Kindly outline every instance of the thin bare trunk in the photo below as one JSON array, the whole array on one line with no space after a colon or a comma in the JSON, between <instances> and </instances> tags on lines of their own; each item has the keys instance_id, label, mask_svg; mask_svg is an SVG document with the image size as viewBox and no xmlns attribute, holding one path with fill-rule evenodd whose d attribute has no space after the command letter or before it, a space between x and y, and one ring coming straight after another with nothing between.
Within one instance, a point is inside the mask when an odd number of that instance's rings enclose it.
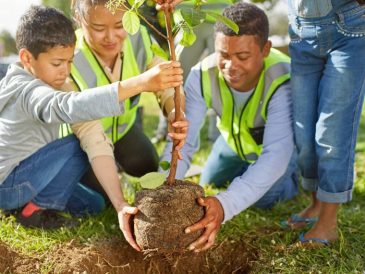
<instances>
[{"instance_id":1,"label":"thin bare trunk","mask_svg":"<svg viewBox=\"0 0 365 274\"><path fill-rule=\"evenodd\" d=\"M171 17L171 13L168 9L164 11L167 32L167 36L169 47L171 60L175 61L176 59L174 40L173 34L172 32ZM175 149L178 143L178 141L174 141L173 143L172 154L172 158L170 164L170 172L167 178L167 182L170 186L174 183L176 175L177 164L178 160L178 151ZM181 120L182 115L181 110L180 87L181 86L179 86L175 88L174 98L175 110L175 121L177 121Z\"/></svg>"}]
</instances>

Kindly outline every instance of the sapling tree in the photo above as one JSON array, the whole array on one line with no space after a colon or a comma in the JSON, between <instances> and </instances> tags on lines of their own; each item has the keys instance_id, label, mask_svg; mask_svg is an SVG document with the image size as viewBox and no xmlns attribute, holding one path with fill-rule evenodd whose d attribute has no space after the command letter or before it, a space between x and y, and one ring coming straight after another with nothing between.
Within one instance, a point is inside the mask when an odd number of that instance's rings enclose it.
<instances>
[{"instance_id":1,"label":"sapling tree","mask_svg":"<svg viewBox=\"0 0 365 274\"><path fill-rule=\"evenodd\" d=\"M170 163L161 163L171 170L167 179L165 174L155 172L147 174L139 180L143 189L136 194L135 202L138 212L134 218L134 232L137 243L142 250L146 252L156 251L160 253L182 252L191 243L203 234L203 229L189 234L184 233L185 228L200 220L204 214L204 209L197 204L196 200L204 196L204 189L197 184L185 181L175 180L176 171L178 159L177 142L174 142L172 150L172 158ZM175 61L176 57L174 40L179 32L180 42L184 46L190 46L196 39L193 28L204 21L209 16L222 21L237 31L238 27L232 22L223 16L201 9L204 4L202 0L196 0L192 8L185 8L178 11L176 15L180 19L176 22L172 21L172 11L168 9L163 10L166 28L166 33L159 32L144 16L141 7L145 0L110 0L106 6L112 11L123 10L122 24L126 31L131 34L135 34L139 29L142 20L159 35L168 42L170 60ZM174 93L175 115L175 121L181 120L183 115L181 108L180 87L176 87ZM151 49L157 56L166 54L156 45L152 45ZM156 0L160 4L167 4L169 0Z\"/></svg>"},{"instance_id":2,"label":"sapling tree","mask_svg":"<svg viewBox=\"0 0 365 274\"><path fill-rule=\"evenodd\" d=\"M170 60L174 61L177 60L175 50L175 45L174 41L177 34L181 32L181 38L179 43L184 46L190 46L195 42L196 38L193 28L202 23L209 17L213 18L222 22L237 32L239 27L233 22L227 18L217 13L203 9L204 4L204 0L195 0L194 5L190 8L180 8L176 13L177 22L175 24L172 18L172 11L169 9L163 9L166 29L166 34L162 33L150 22L144 16L141 7L146 0L110 0L107 4L107 8L113 12L120 10L124 11L122 21L124 29L130 34L135 34L140 29L141 20L147 24L155 33L168 42ZM172 157L169 165L170 171L166 181L168 185L172 186L175 180L178 158L178 151L175 149L179 141L174 141L172 151ZM174 93L175 115L175 121L182 120L183 113L181 108L180 87L176 87ZM149 174L147 180L150 181L161 181L156 183L152 183L153 187L157 187L158 185L162 184L165 179L163 174ZM157 55L164 57L165 53L157 45L153 44L151 50ZM164 0L155 0L160 4L168 3L170 1Z\"/></svg>"}]
</instances>

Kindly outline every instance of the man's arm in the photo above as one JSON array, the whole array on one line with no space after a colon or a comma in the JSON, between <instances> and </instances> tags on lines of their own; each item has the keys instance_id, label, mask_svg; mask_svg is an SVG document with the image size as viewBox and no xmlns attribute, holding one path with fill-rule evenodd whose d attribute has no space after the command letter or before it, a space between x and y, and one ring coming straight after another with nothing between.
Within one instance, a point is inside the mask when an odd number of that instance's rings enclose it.
<instances>
[{"instance_id":1,"label":"man's arm","mask_svg":"<svg viewBox=\"0 0 365 274\"><path fill-rule=\"evenodd\" d=\"M186 140L186 144L184 146L181 150L182 160L178 164L176 177L179 179L183 179L185 174L189 167L193 154L198 150L199 146L199 141L200 131L205 119L205 116L207 108L204 99L201 94L200 73L200 66L199 64L193 67L188 77L185 85L186 101L186 118L189 123L189 128ZM161 157L163 161L164 160L169 161L171 157L172 142L170 138L168 138L168 141Z\"/></svg>"},{"instance_id":2,"label":"man's arm","mask_svg":"<svg viewBox=\"0 0 365 274\"><path fill-rule=\"evenodd\" d=\"M199 204L205 207L205 215L203 219L185 230L188 233L201 229L205 229L203 235L190 245L189 249L199 252L206 250L214 244L215 238L220 228L221 223L230 219L235 215L241 212L259 200L284 173L290 161L294 148L292 121L291 96L289 82L279 88L269 103L268 114L268 118L265 129L263 144L263 150L258 160L252 165L248 169L243 175L236 177L225 192L221 192L215 197L210 197L199 199Z\"/></svg>"},{"instance_id":3,"label":"man's arm","mask_svg":"<svg viewBox=\"0 0 365 274\"><path fill-rule=\"evenodd\" d=\"M246 172L242 175L234 179L226 191L220 193L216 196L223 206L225 216L224 221L226 221L257 202L285 172L287 168L294 150L294 145L292 123L292 106L291 99L290 84L287 83L279 88L273 96L269 104L268 109L267 122L265 128L263 142L263 149L262 153L254 164L250 165Z\"/></svg>"}]
</instances>

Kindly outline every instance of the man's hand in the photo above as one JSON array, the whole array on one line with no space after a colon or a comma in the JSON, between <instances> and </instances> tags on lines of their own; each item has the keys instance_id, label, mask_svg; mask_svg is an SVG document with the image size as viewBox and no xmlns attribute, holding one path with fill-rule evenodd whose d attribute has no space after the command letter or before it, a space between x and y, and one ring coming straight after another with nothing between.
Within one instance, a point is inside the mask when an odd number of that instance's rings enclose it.
<instances>
[{"instance_id":1,"label":"man's hand","mask_svg":"<svg viewBox=\"0 0 365 274\"><path fill-rule=\"evenodd\" d=\"M190 233L201 229L205 229L204 233L194 242L190 244L189 249L195 252L205 251L213 245L215 241L216 236L220 228L222 222L224 218L224 212L221 204L217 198L213 197L208 197L206 198L199 198L198 201L199 205L205 207L205 214L204 218L195 224L185 229L185 233Z\"/></svg>"},{"instance_id":2,"label":"man's hand","mask_svg":"<svg viewBox=\"0 0 365 274\"><path fill-rule=\"evenodd\" d=\"M184 0L155 0L156 4L157 2L156 9L159 10L167 10L171 12L173 12L176 5L183 1Z\"/></svg>"},{"instance_id":3,"label":"man's hand","mask_svg":"<svg viewBox=\"0 0 365 274\"><path fill-rule=\"evenodd\" d=\"M138 211L138 207L132 207L127 204L124 204L118 212L118 216L119 226L124 236L127 241L135 250L140 251L141 251L140 247L137 244L134 238L134 236L132 232L132 223L134 215L136 215Z\"/></svg>"},{"instance_id":4,"label":"man's hand","mask_svg":"<svg viewBox=\"0 0 365 274\"><path fill-rule=\"evenodd\" d=\"M189 124L185 117L185 115L182 111L182 120L174 122L175 120L175 110L172 110L168 115L168 134L172 139L174 141L178 141L178 144L175 149L179 151L179 159L182 160L182 155L181 157L180 151L184 144L185 144L188 130L188 126ZM175 132L179 129L179 133Z\"/></svg>"}]
</instances>

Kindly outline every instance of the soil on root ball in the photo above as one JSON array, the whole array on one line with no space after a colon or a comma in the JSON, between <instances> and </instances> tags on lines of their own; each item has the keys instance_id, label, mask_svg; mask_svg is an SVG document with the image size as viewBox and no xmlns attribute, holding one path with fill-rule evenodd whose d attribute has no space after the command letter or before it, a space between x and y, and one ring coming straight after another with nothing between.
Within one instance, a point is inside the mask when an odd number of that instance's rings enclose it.
<instances>
[{"instance_id":1,"label":"soil on root ball","mask_svg":"<svg viewBox=\"0 0 365 274\"><path fill-rule=\"evenodd\" d=\"M137 243L145 252L169 253L186 251L189 244L193 242L202 234L203 230L187 234L184 232L185 228L199 221L204 215L204 209L197 202L197 198L204 197L204 191L202 187L194 183L186 181L175 180L172 186L165 184L155 189L143 189L136 194L136 205L139 211L134 220L134 231Z\"/></svg>"}]
</instances>

